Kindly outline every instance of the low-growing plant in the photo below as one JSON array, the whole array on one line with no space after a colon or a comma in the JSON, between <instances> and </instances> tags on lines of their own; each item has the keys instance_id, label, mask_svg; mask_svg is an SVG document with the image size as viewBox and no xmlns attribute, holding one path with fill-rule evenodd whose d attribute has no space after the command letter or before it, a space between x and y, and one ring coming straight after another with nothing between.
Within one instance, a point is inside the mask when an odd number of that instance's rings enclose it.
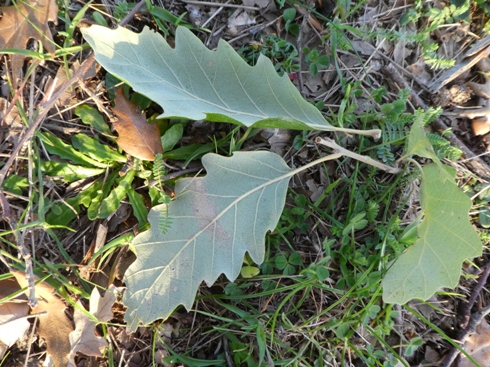
<instances>
[{"instance_id":1,"label":"low-growing plant","mask_svg":"<svg viewBox=\"0 0 490 367\"><path fill-rule=\"evenodd\" d=\"M295 45L275 35L268 35L261 38L257 41L250 42L248 45L244 46L237 51L249 65L255 66L261 54L269 58L273 63L277 72L281 77L284 73L289 74L299 71L298 52Z\"/></svg>"},{"instance_id":2,"label":"low-growing plant","mask_svg":"<svg viewBox=\"0 0 490 367\"><path fill-rule=\"evenodd\" d=\"M296 36L299 34L299 26L298 24L294 22L296 17L297 12L295 8L288 8L283 11L283 15L282 16L284 20L285 24L284 26L287 32L289 32L291 35Z\"/></svg>"},{"instance_id":3,"label":"low-growing plant","mask_svg":"<svg viewBox=\"0 0 490 367\"><path fill-rule=\"evenodd\" d=\"M303 48L303 53L305 56L305 60L309 65L309 70L312 75L317 75L320 69L328 67L330 63L330 57L327 55L320 55L320 52L315 48L311 49L307 47Z\"/></svg>"},{"instance_id":4,"label":"low-growing plant","mask_svg":"<svg viewBox=\"0 0 490 367\"><path fill-rule=\"evenodd\" d=\"M264 235L274 229L281 217L289 178L297 172L330 159L337 158L339 154L325 157L295 170L290 169L279 156L268 152L235 152L232 157L226 158L211 154L204 155L202 161L207 174L204 178L180 179L176 186L176 198L172 203L154 206L149 215L150 229L138 235L132 243L138 259L127 271L124 301L128 308L125 316L131 330L158 318L167 318L177 305L191 306L197 288L203 279L210 286L222 272L232 281L239 275L246 252L257 265L264 260ZM163 39L148 30L135 34L124 29L110 30L95 26L82 32L94 49L98 60L107 70L130 84L135 90L162 105L165 111L162 117L179 117L232 123L249 127L277 127L374 134L328 124L317 109L302 99L287 77L279 77L268 59L259 57L254 67L247 66L226 43L221 42L216 52L209 51L189 31L182 28L177 29L176 48L172 50ZM402 255L382 279L382 273L372 272L373 267L386 267L386 258L372 255L373 248L387 253L386 245L396 223L384 215L385 228L380 227L380 237L368 241L364 251L355 248L356 234L375 221L379 212L378 201L389 203L390 191L371 201L370 190L350 192L351 205L343 222L334 222L338 229L332 233L340 238L340 249L331 252L331 258L339 264L346 287L359 294L379 295L381 278L383 283L383 299L390 303L403 303L414 297L427 298L442 286L455 286L461 263L466 258L479 255L482 246L468 221L469 199L455 187L453 174L440 162L423 130L424 122L434 117L433 111L413 114L404 159L414 154L431 159L435 162L421 168L422 190L421 201L425 216L420 225L419 238L411 252ZM434 234L442 230L454 231L454 227L463 235L465 246L457 245L455 260L452 264L423 256L424 246L439 246ZM447 228L440 228L434 220L434 194L442 202L454 222ZM288 273L301 262L296 252L275 256L275 267ZM400 119L406 99L406 92L398 102L382 107L382 113L389 119ZM445 269L451 268L451 274L441 271L439 277L420 279L424 272L420 269L425 263ZM393 172L398 172L366 158L354 155L332 143L317 137L317 142L333 147L335 151L361 159ZM356 88L345 84L344 116L351 116L349 95L356 95ZM379 310L373 302L368 307L362 304L363 314L360 320L372 320ZM167 213L174 221L164 234L157 228L163 214ZM346 337L354 320L336 326L338 338ZM309 268L318 274L310 280L315 281L328 275L324 268ZM125 58L133 67L121 66L119 59L136 53L138 58ZM208 259L208 267L195 267L197 257ZM286 217L306 215L302 208L286 213ZM166 252L155 258L155 245L165 246ZM199 55L199 60L187 57L188 49ZM338 119L348 126L354 126L354 120ZM159 64L164 59L167 67L163 70ZM448 196L454 199L451 203L443 203ZM173 105L167 96L180 103ZM351 273L348 263L356 270ZM142 66L136 60L145 60ZM459 206L452 207L455 199ZM455 245L444 243L444 247Z\"/></svg>"},{"instance_id":5,"label":"low-growing plant","mask_svg":"<svg viewBox=\"0 0 490 367\"><path fill-rule=\"evenodd\" d=\"M420 45L425 63L435 69L439 69L448 68L454 66L455 60L448 59L443 57L437 52L440 45L431 40L431 33L439 28L443 26L460 22L470 23L470 1L452 2L445 4L441 7L429 6L424 1L416 0L412 8L408 9L400 20L400 26L406 26L411 22L416 23L422 21L426 22L428 26L422 28L414 35L408 37L401 32L396 32L389 37L395 37L399 39L407 39ZM488 5L483 5L483 2L476 2L488 15ZM486 28L490 27L487 20Z\"/></svg>"}]
</instances>

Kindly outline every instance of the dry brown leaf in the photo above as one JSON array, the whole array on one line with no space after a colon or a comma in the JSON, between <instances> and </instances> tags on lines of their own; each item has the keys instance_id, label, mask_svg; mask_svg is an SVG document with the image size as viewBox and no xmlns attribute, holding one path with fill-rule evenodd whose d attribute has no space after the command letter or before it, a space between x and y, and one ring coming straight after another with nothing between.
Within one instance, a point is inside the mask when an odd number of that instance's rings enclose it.
<instances>
[{"instance_id":1,"label":"dry brown leaf","mask_svg":"<svg viewBox=\"0 0 490 367\"><path fill-rule=\"evenodd\" d=\"M0 360L9 348L26 334L30 326L30 324L24 316L29 315L29 308L26 297L22 293L19 297L7 302L0 304ZM14 293L21 289L15 279L12 278L8 279L0 280L0 299L1 299Z\"/></svg>"},{"instance_id":2,"label":"dry brown leaf","mask_svg":"<svg viewBox=\"0 0 490 367\"><path fill-rule=\"evenodd\" d=\"M95 322L78 308L75 308L74 314L75 330L69 336L71 347L69 358L69 363L74 364L75 353L80 352L86 355L95 356L102 356L100 349L108 346L107 341L102 337L95 335L95 328L98 322ZM110 285L104 297L101 297L97 289L93 289L90 300L90 312L97 318L99 322L106 322L113 318L112 306L116 300L116 295L119 291L114 285ZM80 308L84 306L79 303Z\"/></svg>"},{"instance_id":3,"label":"dry brown leaf","mask_svg":"<svg viewBox=\"0 0 490 367\"><path fill-rule=\"evenodd\" d=\"M14 48L25 49L28 41L32 38L42 40L43 47L50 53L54 53L55 47L50 29L48 25L48 20L57 23L57 18L58 8L55 0L31 0L29 1L18 1L16 6L8 6L0 7L3 16L0 21L0 49L9 48ZM12 72L14 76L14 86L21 73L24 56L15 54L11 56Z\"/></svg>"},{"instance_id":4,"label":"dry brown leaf","mask_svg":"<svg viewBox=\"0 0 490 367\"><path fill-rule=\"evenodd\" d=\"M138 112L138 108L135 104L128 101L124 96L122 88L116 91L116 95L114 113L118 117L118 121L114 122L114 126L120 137L115 141L124 151L133 156L140 159L153 161L156 154L163 152L158 125L148 123L145 116Z\"/></svg>"},{"instance_id":5,"label":"dry brown leaf","mask_svg":"<svg viewBox=\"0 0 490 367\"><path fill-rule=\"evenodd\" d=\"M464 348L467 353L479 363L481 367L490 367L490 326L485 320L481 320L483 321L476 327L476 332L468 336L464 345ZM463 356L460 365L462 367L469 367L474 365L470 360Z\"/></svg>"},{"instance_id":6,"label":"dry brown leaf","mask_svg":"<svg viewBox=\"0 0 490 367\"><path fill-rule=\"evenodd\" d=\"M73 330L72 324L65 314L64 310L66 307L64 303L55 293L55 288L44 282L39 282L35 287L38 303L37 307L33 308L31 313L40 313L44 312L44 314L38 316L39 326L39 336L45 340L47 345L47 353L50 355L55 367L65 367L68 363L68 355L70 352L70 344L68 336ZM13 270L11 271L22 289L27 287L26 274L22 271Z\"/></svg>"}]
</instances>

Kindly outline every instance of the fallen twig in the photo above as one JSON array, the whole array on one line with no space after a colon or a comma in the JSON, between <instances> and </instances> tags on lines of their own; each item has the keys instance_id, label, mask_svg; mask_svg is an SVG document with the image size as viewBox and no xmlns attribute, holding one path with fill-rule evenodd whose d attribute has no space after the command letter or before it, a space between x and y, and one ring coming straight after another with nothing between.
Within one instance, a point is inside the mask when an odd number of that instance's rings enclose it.
<instances>
[{"instance_id":1,"label":"fallen twig","mask_svg":"<svg viewBox=\"0 0 490 367\"><path fill-rule=\"evenodd\" d=\"M471 309L476 301L487 281L490 274L490 264L487 265L480 276L477 284L473 290L471 295L467 302L460 312L462 314L463 320L460 326L461 330L458 335L457 340L463 344L469 333L475 330L477 325L481 322L484 316L490 312L490 305L484 308L472 315L471 313ZM460 353L459 349L453 347L446 356L440 367L449 367L454 361Z\"/></svg>"},{"instance_id":2,"label":"fallen twig","mask_svg":"<svg viewBox=\"0 0 490 367\"><path fill-rule=\"evenodd\" d=\"M487 264L484 270L480 276L477 284L473 290L471 295L464 307L460 313L464 319L462 324L460 325L462 330L465 330L468 326L470 322L471 316L471 310L486 283L488 278L490 274L490 264Z\"/></svg>"},{"instance_id":3,"label":"fallen twig","mask_svg":"<svg viewBox=\"0 0 490 367\"><path fill-rule=\"evenodd\" d=\"M432 92L438 91L442 87L458 77L459 76L482 60L486 58L490 55L490 36L487 36L474 44L468 52L464 56L465 59L457 65L451 68L446 71L435 80L431 84L429 87Z\"/></svg>"},{"instance_id":4,"label":"fallen twig","mask_svg":"<svg viewBox=\"0 0 490 367\"><path fill-rule=\"evenodd\" d=\"M259 11L260 9L261 8L250 6L249 6L233 4L215 3L206 1L188 0L182 0L183 2L188 4L203 5L207 6L224 7L234 8L250 10Z\"/></svg>"},{"instance_id":5,"label":"fallen twig","mask_svg":"<svg viewBox=\"0 0 490 367\"><path fill-rule=\"evenodd\" d=\"M367 156L365 156L355 153L344 148L335 143L334 141L328 138L324 139L318 136L315 140L316 143L329 147L333 150L334 153L338 153L344 156L346 156L368 164L373 166L377 168L393 174L397 174L403 171L398 168L389 166L375 160Z\"/></svg>"}]
</instances>

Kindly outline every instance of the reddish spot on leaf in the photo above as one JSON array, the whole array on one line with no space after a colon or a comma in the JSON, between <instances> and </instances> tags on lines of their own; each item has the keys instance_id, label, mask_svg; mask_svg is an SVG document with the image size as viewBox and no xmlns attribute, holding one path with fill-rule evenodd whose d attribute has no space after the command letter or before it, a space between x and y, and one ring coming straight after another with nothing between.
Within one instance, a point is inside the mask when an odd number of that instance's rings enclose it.
<instances>
[{"instance_id":1,"label":"reddish spot on leaf","mask_svg":"<svg viewBox=\"0 0 490 367\"><path fill-rule=\"evenodd\" d=\"M139 113L137 105L129 101L124 97L123 90L119 89L116 93L114 112L119 120L113 122L115 128L119 135L119 137L116 142L125 152L135 157L140 159L153 161L156 154L163 152L158 125L148 123L145 116Z\"/></svg>"}]
</instances>

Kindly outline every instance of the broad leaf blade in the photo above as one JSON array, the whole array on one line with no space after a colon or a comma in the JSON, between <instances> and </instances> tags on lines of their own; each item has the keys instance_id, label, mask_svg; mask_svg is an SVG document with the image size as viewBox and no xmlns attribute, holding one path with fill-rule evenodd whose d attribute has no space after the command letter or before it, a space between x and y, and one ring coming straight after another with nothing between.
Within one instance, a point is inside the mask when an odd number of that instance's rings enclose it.
<instances>
[{"instance_id":1,"label":"broad leaf blade","mask_svg":"<svg viewBox=\"0 0 490 367\"><path fill-rule=\"evenodd\" d=\"M457 187L453 180L441 179L448 176L447 171L441 172L442 167L434 162L423 167L423 176L420 201L424 214L424 218L418 229L419 239L400 256L388 271L383 280L383 300L388 303L404 304L413 298L428 299L439 289L445 287L453 288L458 284L461 272L461 265L464 260L481 255L482 245L478 235L469 221L468 216L472 201Z\"/></svg>"},{"instance_id":2,"label":"broad leaf blade","mask_svg":"<svg viewBox=\"0 0 490 367\"><path fill-rule=\"evenodd\" d=\"M155 206L150 212L149 219L152 229L138 235L133 242L138 257L126 273L126 290L123 301L128 308L125 317L131 330L135 330L140 322L146 324L158 318L167 318L176 307L182 304L188 309L192 306L197 289L203 280L210 286L223 273L232 281L238 276L246 251L256 263L262 263L264 255L264 237L266 232L274 229L283 210L288 182L293 172L279 155L268 152L236 152L229 158L207 153L201 161L207 172L207 177L180 179L176 186L177 199L169 205L168 214L173 223L165 234L157 230L160 222L166 218L166 205Z\"/></svg>"},{"instance_id":3,"label":"broad leaf blade","mask_svg":"<svg viewBox=\"0 0 490 367\"><path fill-rule=\"evenodd\" d=\"M265 57L260 57L256 66L251 67L237 54L229 44L221 39L216 51L208 50L197 37L184 27L177 28L174 49L169 46L164 38L146 27L138 34L121 27L115 30L95 25L82 31L86 40L94 49L97 61L107 70L132 86L135 90L161 105L165 112L159 117L179 117L197 120L202 119L218 122L227 122L246 126L303 129L337 130L328 124L316 108L304 100L287 76L279 77L270 60Z\"/></svg>"}]
</instances>

